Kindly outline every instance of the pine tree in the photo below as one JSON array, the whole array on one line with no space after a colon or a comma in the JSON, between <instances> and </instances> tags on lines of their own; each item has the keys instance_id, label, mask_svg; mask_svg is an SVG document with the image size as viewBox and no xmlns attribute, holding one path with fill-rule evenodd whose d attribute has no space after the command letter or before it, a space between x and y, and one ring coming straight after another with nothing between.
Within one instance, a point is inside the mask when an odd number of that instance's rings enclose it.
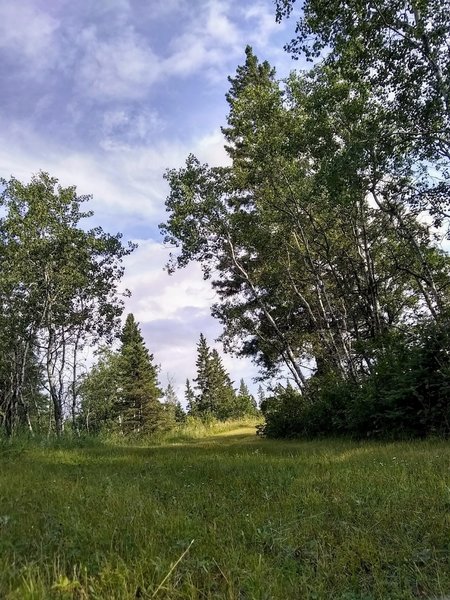
<instances>
[{"instance_id":1,"label":"pine tree","mask_svg":"<svg viewBox=\"0 0 450 600\"><path fill-rule=\"evenodd\" d=\"M232 417L235 410L236 397L230 377L224 367L221 359L216 349L211 350L208 345L205 337L201 333L197 349L197 377L194 379L198 393L195 398L187 399L190 407L189 412L204 417L210 415L222 420ZM186 394L188 390L186 387Z\"/></svg>"},{"instance_id":2,"label":"pine tree","mask_svg":"<svg viewBox=\"0 0 450 600\"><path fill-rule=\"evenodd\" d=\"M261 385L259 385L258 388L258 406L261 407L261 404L264 402L265 398L265 394L263 389Z\"/></svg>"},{"instance_id":3,"label":"pine tree","mask_svg":"<svg viewBox=\"0 0 450 600\"><path fill-rule=\"evenodd\" d=\"M208 367L208 374L210 395L211 413L217 418L221 420L225 420L233 417L236 409L236 395L229 375L223 365L222 360L217 351L218 350L212 349Z\"/></svg>"},{"instance_id":4,"label":"pine tree","mask_svg":"<svg viewBox=\"0 0 450 600\"><path fill-rule=\"evenodd\" d=\"M188 414L194 416L197 411L197 403L195 394L190 383L190 381L187 377L186 381L185 392L185 396L186 406Z\"/></svg>"},{"instance_id":5,"label":"pine tree","mask_svg":"<svg viewBox=\"0 0 450 600\"><path fill-rule=\"evenodd\" d=\"M248 388L243 379L240 379L240 385L239 390L237 396L236 408L236 412L235 416L238 418L248 415L255 415L257 412L257 405L256 401L254 397L250 392Z\"/></svg>"},{"instance_id":6,"label":"pine tree","mask_svg":"<svg viewBox=\"0 0 450 600\"><path fill-rule=\"evenodd\" d=\"M121 424L121 428L124 433L132 433L152 432L163 427L164 423L164 412L158 398L162 396L157 379L157 368L153 363L153 357L146 348L142 335L133 315L129 313L122 331L119 366L119 399L116 406L116 412Z\"/></svg>"},{"instance_id":7,"label":"pine tree","mask_svg":"<svg viewBox=\"0 0 450 600\"><path fill-rule=\"evenodd\" d=\"M212 412L213 405L210 372L211 352L205 337L201 332L197 348L197 358L196 362L197 372L197 377L194 379L198 393L195 400L196 413L204 415Z\"/></svg>"},{"instance_id":8,"label":"pine tree","mask_svg":"<svg viewBox=\"0 0 450 600\"><path fill-rule=\"evenodd\" d=\"M165 407L168 413L169 422L170 421L174 424L184 422L186 415L177 396L174 388L171 382L169 382L166 388L164 393Z\"/></svg>"}]
</instances>

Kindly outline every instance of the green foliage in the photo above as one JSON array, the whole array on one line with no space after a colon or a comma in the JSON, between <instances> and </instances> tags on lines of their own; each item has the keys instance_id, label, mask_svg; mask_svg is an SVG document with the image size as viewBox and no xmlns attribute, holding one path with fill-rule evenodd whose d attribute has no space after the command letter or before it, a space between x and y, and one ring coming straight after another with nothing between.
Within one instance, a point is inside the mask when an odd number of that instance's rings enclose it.
<instances>
[{"instance_id":1,"label":"green foliage","mask_svg":"<svg viewBox=\"0 0 450 600\"><path fill-rule=\"evenodd\" d=\"M12 441L0 446L0 485L2 500L0 515L0 596L6 600L30 600L163 598L169 600L212 598L219 600L257 599L354 600L442 598L450 592L448 496L447 473L450 456L448 443L435 440L382 444L378 442L322 441L307 442L263 440L254 435L254 430L237 426L226 434L227 423L220 423L221 431L204 427L202 438L156 444L122 445L101 444L98 439L77 445L64 439L50 443Z\"/></svg>"},{"instance_id":2,"label":"green foliage","mask_svg":"<svg viewBox=\"0 0 450 600\"><path fill-rule=\"evenodd\" d=\"M189 414L205 418L212 417L221 420L237 417L235 408L236 404L236 395L229 375L224 368L221 358L215 349L210 349L204 336L200 333L200 338L197 347L197 358L196 362L197 370L197 376L195 380L196 386L198 393L192 400L188 400ZM188 386L185 394L192 394Z\"/></svg>"},{"instance_id":3,"label":"green foliage","mask_svg":"<svg viewBox=\"0 0 450 600\"><path fill-rule=\"evenodd\" d=\"M124 303L119 297L118 285L123 273L122 259L133 250L133 245L123 247L120 234L112 235L106 233L99 227L88 229L85 220L93 215L91 211L82 211L82 205L89 200L89 196L77 196L75 187L62 188L56 179L41 171L26 185L14 178L4 181L0 198L0 301L2 305L0 328L2 351L0 355L0 377L4 384L0 393L1 421L10 435L21 416L31 427L30 412L44 386L52 405L54 414L54 428L59 435L63 427L63 413L70 411L75 423L77 406L76 387L78 356L81 349L102 339L111 340L117 332ZM30 397L30 390L34 386L35 391Z\"/></svg>"},{"instance_id":4,"label":"green foliage","mask_svg":"<svg viewBox=\"0 0 450 600\"><path fill-rule=\"evenodd\" d=\"M424 201L431 192L426 172L418 171L405 150L385 139L383 109L373 98L366 82L346 79L326 65L279 83L267 63L260 64L250 48L246 49L246 62L230 80L228 127L224 128L231 166L213 169L190 156L184 169L167 171L170 190L166 205L169 216L162 228L168 242L181 248L172 268L185 266L191 260L199 261L220 297L212 311L225 327L221 338L229 350L254 358L265 377L277 373L282 365L288 368L299 390L306 391L307 383L303 366L316 365L317 374L334 373L338 379L359 381L368 371L365 348L392 330L412 321L419 322L430 315L437 321L447 305L450 282L450 258L436 246L433 232L419 219L418 196Z\"/></svg>"},{"instance_id":5,"label":"green foliage","mask_svg":"<svg viewBox=\"0 0 450 600\"><path fill-rule=\"evenodd\" d=\"M169 383L166 388L164 392L164 408L167 414L167 426L170 426L172 428L178 424L185 422L186 418L186 414L177 396L172 383Z\"/></svg>"},{"instance_id":6,"label":"green foliage","mask_svg":"<svg viewBox=\"0 0 450 600\"><path fill-rule=\"evenodd\" d=\"M211 310L225 327L221 338L228 350L253 358L266 378L287 367L295 385L264 401L268 435L309 435L338 434L403 436L448 433L447 367L438 367L437 353L449 347L442 334L446 327L450 284L450 258L436 243L442 236L428 225L430 213L438 226L447 218L441 210L448 202L448 86L435 69L448 68L448 58L441 58L437 49L446 43L436 37L440 27L448 31L448 19L440 8L434 16L432 1L406 10L388 0L377 6L308 0L297 31L303 51L310 43L308 33L316 35L311 57L331 44L331 53L308 73L293 74L281 83L266 61L261 64L248 46L245 62L230 79L228 126L223 128L231 165L213 169L190 155L183 169L168 171L167 222L161 226L167 241L181 248L172 268L199 261L220 298ZM427 355L421 329L430 327L440 332L433 356ZM293 2L278 2L279 17L290 12ZM397 44L412 73L392 51ZM436 184L435 173L442 172L441 181ZM426 64L432 69L420 78ZM360 41L369 34L367 47ZM435 124L443 125L442 136Z\"/></svg>"},{"instance_id":7,"label":"green foliage","mask_svg":"<svg viewBox=\"0 0 450 600\"><path fill-rule=\"evenodd\" d=\"M236 395L236 401L235 418L241 418L246 416L255 415L255 417L258 413L256 400L250 392L248 388L243 379L240 379L240 385L238 391Z\"/></svg>"},{"instance_id":8,"label":"green foliage","mask_svg":"<svg viewBox=\"0 0 450 600\"><path fill-rule=\"evenodd\" d=\"M91 367L90 371L81 378L78 392L81 399L80 412L78 419L80 429L85 431L89 434L98 433L104 429L115 425L115 408L119 400L119 355L108 348L102 348L99 353L99 357L96 364Z\"/></svg>"},{"instance_id":9,"label":"green foliage","mask_svg":"<svg viewBox=\"0 0 450 600\"><path fill-rule=\"evenodd\" d=\"M79 388L79 394L81 398L81 409L79 419L80 427L88 432L95 433L109 431L116 431L126 435L142 435L154 433L166 428L175 423L175 415L179 413L177 405L163 406L159 400L163 394L158 384L158 369L153 363L153 357L146 348L142 335L133 315L129 314L122 330L120 349L116 352L105 348L100 354L99 360L81 380Z\"/></svg>"},{"instance_id":10,"label":"green foliage","mask_svg":"<svg viewBox=\"0 0 450 600\"><path fill-rule=\"evenodd\" d=\"M275 396L264 401L262 409L266 422L261 431L269 437L284 437L328 435L349 435L359 437L407 438L431 435L450 436L450 342L448 322L437 323L428 323L402 334L397 332L385 337L382 346L372 349L373 361L371 371L360 382L344 381L331 374L314 377L309 380L306 392L302 395L291 388L279 390Z\"/></svg>"},{"instance_id":11,"label":"green foliage","mask_svg":"<svg viewBox=\"0 0 450 600\"><path fill-rule=\"evenodd\" d=\"M140 433L156 431L165 425L164 411L159 399L162 395L157 379L157 368L153 363L153 357L146 348L142 335L133 315L128 314L121 336L121 345L118 361L118 388L119 392L117 401L114 407L114 411L119 422L121 431L125 433Z\"/></svg>"}]
</instances>

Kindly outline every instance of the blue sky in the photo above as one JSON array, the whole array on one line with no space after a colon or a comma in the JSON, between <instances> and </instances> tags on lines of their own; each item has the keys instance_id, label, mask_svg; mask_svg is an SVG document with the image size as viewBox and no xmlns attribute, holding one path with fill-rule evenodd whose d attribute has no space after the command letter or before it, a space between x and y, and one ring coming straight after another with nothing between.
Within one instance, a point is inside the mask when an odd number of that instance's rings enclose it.
<instances>
[{"instance_id":1,"label":"blue sky","mask_svg":"<svg viewBox=\"0 0 450 600\"><path fill-rule=\"evenodd\" d=\"M227 78L244 59L244 47L249 43L261 59L268 59L282 77L295 65L282 49L292 30L275 23L273 0L77 0L0 0L0 63L2 90L0 101L0 129L3 137L0 152L0 175L6 178L12 175L24 181L40 170L46 170L64 185L76 185L80 194L92 194L96 222L109 232L123 231L124 237L139 242L139 249L127 259L125 285L133 292L126 309L138 318L147 343L161 367L161 384L166 385L169 376L181 391L185 378L194 375L195 345L201 330L211 342L220 334L220 327L208 314L214 295L195 264L169 278L163 269L170 251L162 246L157 226L164 218L164 202L168 190L162 176L166 168L181 166L190 151L209 164L223 164L226 160L219 126L225 123L227 108L224 96L228 88ZM257 372L250 362L226 356L225 361L234 379L251 379Z\"/></svg>"}]
</instances>

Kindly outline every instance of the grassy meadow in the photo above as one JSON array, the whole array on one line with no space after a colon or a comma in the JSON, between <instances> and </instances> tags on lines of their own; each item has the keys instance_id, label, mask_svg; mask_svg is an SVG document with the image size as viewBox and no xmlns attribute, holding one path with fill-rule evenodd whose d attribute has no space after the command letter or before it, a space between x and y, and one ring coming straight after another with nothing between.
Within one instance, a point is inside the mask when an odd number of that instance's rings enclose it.
<instances>
[{"instance_id":1,"label":"grassy meadow","mask_svg":"<svg viewBox=\"0 0 450 600\"><path fill-rule=\"evenodd\" d=\"M0 596L1 600L110 599L328 599L352 600L438 598L450 593L450 444L439 440L395 443L336 441L274 441L257 438L253 425L233 426L186 432L153 443L130 445L85 441L81 443L16 442L0 444Z\"/></svg>"}]
</instances>

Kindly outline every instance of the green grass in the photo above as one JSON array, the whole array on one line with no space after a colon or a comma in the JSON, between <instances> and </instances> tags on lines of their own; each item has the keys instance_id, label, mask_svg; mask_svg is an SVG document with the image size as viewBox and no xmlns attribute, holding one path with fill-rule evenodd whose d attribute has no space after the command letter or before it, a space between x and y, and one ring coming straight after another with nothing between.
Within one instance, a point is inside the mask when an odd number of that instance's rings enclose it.
<instances>
[{"instance_id":1,"label":"green grass","mask_svg":"<svg viewBox=\"0 0 450 600\"><path fill-rule=\"evenodd\" d=\"M186 431L151 446L132 446L86 443L78 448L74 442L55 444L24 443L0 445L0 599L12 600L169 598L174 599L332 599L349 600L435 598L450 593L450 446L441 440L406 443L358 443L347 441L281 442L258 439L250 426L232 425L227 432L212 425L203 439Z\"/></svg>"}]
</instances>

